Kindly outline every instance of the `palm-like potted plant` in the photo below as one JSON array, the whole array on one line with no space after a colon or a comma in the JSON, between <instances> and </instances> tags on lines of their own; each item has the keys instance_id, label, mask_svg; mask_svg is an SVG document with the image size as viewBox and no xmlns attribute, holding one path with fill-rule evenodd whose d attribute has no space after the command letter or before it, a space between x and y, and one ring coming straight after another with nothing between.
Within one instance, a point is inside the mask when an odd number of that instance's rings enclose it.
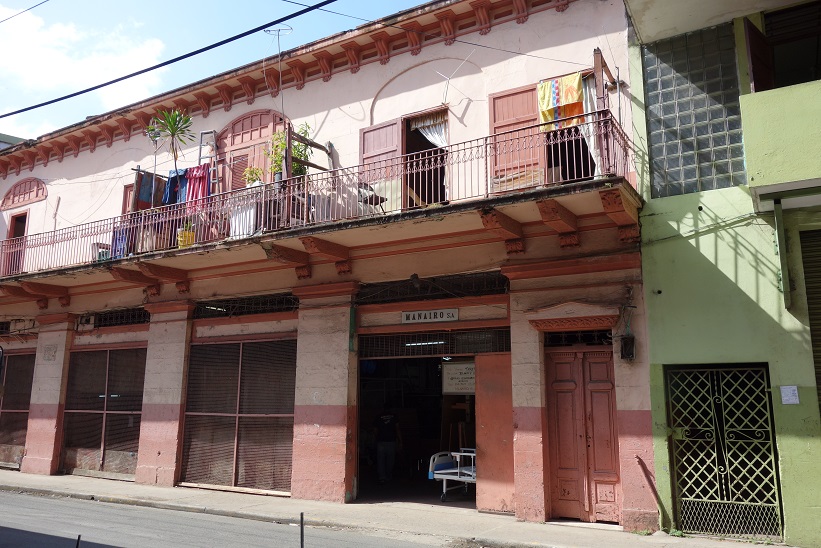
<instances>
[{"instance_id":1,"label":"palm-like potted plant","mask_svg":"<svg viewBox=\"0 0 821 548\"><path fill-rule=\"evenodd\" d=\"M173 159L175 174L178 169L177 162L180 152L184 146L194 141L194 133L192 129L193 122L190 115L179 109L159 110L146 130L151 134L159 135L159 139L163 139L163 145L167 144ZM182 227L177 230L178 247L187 247L193 244L195 240L195 233L192 221L186 218Z\"/></svg>"}]
</instances>

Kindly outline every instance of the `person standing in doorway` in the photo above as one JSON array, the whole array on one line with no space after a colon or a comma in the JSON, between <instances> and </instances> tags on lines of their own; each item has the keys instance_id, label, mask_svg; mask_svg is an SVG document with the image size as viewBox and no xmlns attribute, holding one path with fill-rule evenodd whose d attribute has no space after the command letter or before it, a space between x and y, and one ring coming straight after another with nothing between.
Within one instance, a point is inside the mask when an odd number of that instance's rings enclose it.
<instances>
[{"instance_id":1,"label":"person standing in doorway","mask_svg":"<svg viewBox=\"0 0 821 548\"><path fill-rule=\"evenodd\" d=\"M395 457L397 450L401 450L402 445L401 434L398 420L396 416L389 406L385 405L382 411L376 418L374 425L376 436L378 480L382 484L392 480L393 470Z\"/></svg>"}]
</instances>

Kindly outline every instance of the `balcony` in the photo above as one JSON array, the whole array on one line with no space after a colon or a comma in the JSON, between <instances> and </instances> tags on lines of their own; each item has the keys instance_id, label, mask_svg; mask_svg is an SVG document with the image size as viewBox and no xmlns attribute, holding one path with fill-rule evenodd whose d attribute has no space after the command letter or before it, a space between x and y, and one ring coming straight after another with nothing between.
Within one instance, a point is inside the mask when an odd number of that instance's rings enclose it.
<instances>
[{"instance_id":1,"label":"balcony","mask_svg":"<svg viewBox=\"0 0 821 548\"><path fill-rule=\"evenodd\" d=\"M744 95L740 98L747 175L751 191L759 202L760 210L772 209L771 200L777 196L794 201L821 190L821 156L818 152L818 144L821 140L821 126L817 123L821 116L821 103L817 100L821 92L821 80ZM807 202L793 205L816 205Z\"/></svg>"},{"instance_id":2,"label":"balcony","mask_svg":"<svg viewBox=\"0 0 821 548\"><path fill-rule=\"evenodd\" d=\"M318 231L337 231L370 222L383 224L403 220L414 213L435 210L444 213L465 204L475 210L496 199L525 200L527 191L552 188L584 181L606 181L627 175L631 148L628 139L608 110L550 123L550 127L535 125L440 148L372 163L273 182L185 202L0 242L0 279L8 281L42 277L89 265L107 267L136 259L162 258L221 249L243 242L276 239Z\"/></svg>"}]
</instances>

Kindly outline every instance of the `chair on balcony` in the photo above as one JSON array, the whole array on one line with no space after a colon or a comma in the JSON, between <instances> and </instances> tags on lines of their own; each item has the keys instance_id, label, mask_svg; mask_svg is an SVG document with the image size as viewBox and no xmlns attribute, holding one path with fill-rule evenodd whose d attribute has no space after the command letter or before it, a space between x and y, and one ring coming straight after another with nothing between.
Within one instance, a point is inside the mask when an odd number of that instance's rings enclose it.
<instances>
[{"instance_id":1,"label":"chair on balcony","mask_svg":"<svg viewBox=\"0 0 821 548\"><path fill-rule=\"evenodd\" d=\"M106 243L94 242L92 245L92 260L95 262L102 262L107 261L111 259L111 245Z\"/></svg>"}]
</instances>

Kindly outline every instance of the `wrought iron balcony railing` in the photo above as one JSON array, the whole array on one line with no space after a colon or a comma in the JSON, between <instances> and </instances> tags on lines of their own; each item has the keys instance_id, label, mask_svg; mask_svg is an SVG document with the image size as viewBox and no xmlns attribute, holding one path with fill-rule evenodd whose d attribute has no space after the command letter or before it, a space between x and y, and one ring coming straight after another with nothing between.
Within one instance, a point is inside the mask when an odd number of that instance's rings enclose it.
<instances>
[{"instance_id":1,"label":"wrought iron balcony railing","mask_svg":"<svg viewBox=\"0 0 821 548\"><path fill-rule=\"evenodd\" d=\"M221 241L238 240L287 229L391 214L409 210L491 197L531 189L602 177L626 176L631 150L628 138L607 110L539 125L530 126L456 144L353 167L338 169L213 195L206 198L170 205L0 242L0 278L106 261L160 251L178 249Z\"/></svg>"}]
</instances>

